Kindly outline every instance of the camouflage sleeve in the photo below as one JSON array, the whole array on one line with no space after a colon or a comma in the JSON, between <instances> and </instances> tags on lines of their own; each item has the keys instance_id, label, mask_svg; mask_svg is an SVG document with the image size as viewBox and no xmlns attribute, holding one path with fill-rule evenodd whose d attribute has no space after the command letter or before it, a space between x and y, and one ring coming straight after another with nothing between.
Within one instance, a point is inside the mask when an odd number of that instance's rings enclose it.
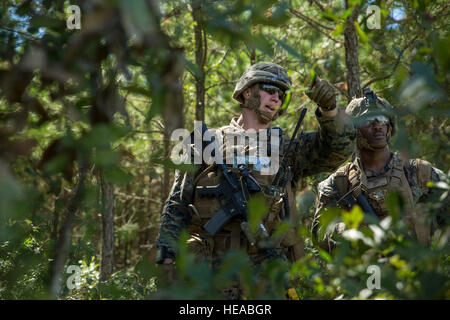
<instances>
[{"instance_id":1,"label":"camouflage sleeve","mask_svg":"<svg viewBox=\"0 0 450 320\"><path fill-rule=\"evenodd\" d=\"M440 170L434 167L431 167L431 170L428 182L438 183L436 182L442 181L446 178L443 177L445 177L444 173ZM442 189L433 188L429 188L427 185L423 186L423 192L425 196L426 197L431 194L437 193L441 194L443 192L438 192Z\"/></svg>"},{"instance_id":2,"label":"camouflage sleeve","mask_svg":"<svg viewBox=\"0 0 450 320\"><path fill-rule=\"evenodd\" d=\"M320 207L333 207L337 206L337 202L339 199L339 195L335 182L335 174L333 173L326 179L319 183L318 188L318 199Z\"/></svg>"},{"instance_id":3,"label":"camouflage sleeve","mask_svg":"<svg viewBox=\"0 0 450 320\"><path fill-rule=\"evenodd\" d=\"M434 167L427 161L419 159L413 159L409 161L409 164L405 168L405 173L413 194L414 200L418 202L426 202L430 196L439 193L437 189L428 187L428 182L436 183L445 179L445 174L440 170Z\"/></svg>"},{"instance_id":4,"label":"camouflage sleeve","mask_svg":"<svg viewBox=\"0 0 450 320\"><path fill-rule=\"evenodd\" d=\"M156 248L159 250L164 248L170 257L175 255L174 244L177 240L181 231L189 226L191 218L191 214L188 206L192 202L194 190L194 181L197 173L183 172L176 170L174 181L172 188L163 208L161 218L160 228L156 244Z\"/></svg>"},{"instance_id":5,"label":"camouflage sleeve","mask_svg":"<svg viewBox=\"0 0 450 320\"><path fill-rule=\"evenodd\" d=\"M445 175L441 170L434 167L431 167L431 173L429 179L429 181L436 183L444 180Z\"/></svg>"},{"instance_id":6,"label":"camouflage sleeve","mask_svg":"<svg viewBox=\"0 0 450 320\"><path fill-rule=\"evenodd\" d=\"M318 108L315 113L319 123L319 128L317 132L308 133L301 137L296 142L296 150L294 170L297 176L308 176L323 172L331 172L335 170L350 156L354 149L354 143L356 136L356 131L353 125L352 120L343 109L338 109L338 114L333 117L323 116Z\"/></svg>"},{"instance_id":7,"label":"camouflage sleeve","mask_svg":"<svg viewBox=\"0 0 450 320\"><path fill-rule=\"evenodd\" d=\"M316 203L316 209L312 225L313 234L317 233L318 228L319 224L320 214L324 208L329 207L335 207L338 200L338 192L334 182L334 174L331 174L328 178L319 183L318 188L318 195Z\"/></svg>"},{"instance_id":8,"label":"camouflage sleeve","mask_svg":"<svg viewBox=\"0 0 450 320\"><path fill-rule=\"evenodd\" d=\"M450 196L446 190L438 188L431 188L428 194L430 194L437 200L435 201L440 203L440 209L438 209L438 213L435 222L434 228L436 228L448 225L450 222L450 215L448 209L450 206ZM444 172L432 166L431 174L430 178L432 182L436 183L442 181L443 181L449 184L448 178Z\"/></svg>"},{"instance_id":9,"label":"camouflage sleeve","mask_svg":"<svg viewBox=\"0 0 450 320\"><path fill-rule=\"evenodd\" d=\"M320 227L321 229L320 222L321 213L328 207L336 207L339 199L339 195L335 183L334 174L331 174L328 178L323 181L319 183L318 188L319 193L317 199L316 206L316 210L313 221L311 227L311 231L314 241L323 249L330 251L336 242L332 239L331 235L327 235L323 238L319 239Z\"/></svg>"},{"instance_id":10,"label":"camouflage sleeve","mask_svg":"<svg viewBox=\"0 0 450 320\"><path fill-rule=\"evenodd\" d=\"M428 182L436 183L447 179L444 173L440 170L434 167L427 161L419 159L411 159L405 169L405 173L411 188L412 193L414 200L416 203L416 213L424 212L433 213L432 224L432 229L434 229L447 224L450 220L448 212L448 208L450 205L450 198L448 195L442 199L442 195L446 190L428 186Z\"/></svg>"},{"instance_id":11,"label":"camouflage sleeve","mask_svg":"<svg viewBox=\"0 0 450 320\"><path fill-rule=\"evenodd\" d=\"M419 185L422 191L422 195L418 202L427 203L432 203L436 210L437 208L436 214L437 213L436 219L434 222L438 225L445 225L450 221L450 217L448 212L448 208L450 205L450 199L449 195L442 197L445 191L444 189L434 187L430 187L426 184L429 182L437 183L441 181L446 181L447 179L446 175L439 169L434 167L429 163L422 160L424 162L430 167L430 170L426 172L427 178L420 178L423 174L420 169L421 168L419 165L418 173L419 181Z\"/></svg>"}]
</instances>

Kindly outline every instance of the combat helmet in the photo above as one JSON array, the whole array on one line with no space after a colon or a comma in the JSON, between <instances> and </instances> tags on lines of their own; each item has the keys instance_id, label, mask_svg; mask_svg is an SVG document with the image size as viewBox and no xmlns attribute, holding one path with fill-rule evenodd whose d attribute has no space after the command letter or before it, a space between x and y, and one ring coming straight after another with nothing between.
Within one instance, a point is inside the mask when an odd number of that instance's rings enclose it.
<instances>
[{"instance_id":1,"label":"combat helmet","mask_svg":"<svg viewBox=\"0 0 450 320\"><path fill-rule=\"evenodd\" d=\"M250 87L254 84L260 82L270 83L275 85L285 90L289 90L291 86L291 79L288 75L286 70L282 67L274 63L262 62L250 66L244 73L239 80L236 86L233 94L233 98L243 105L244 101L242 94L245 89Z\"/></svg>"},{"instance_id":2,"label":"combat helmet","mask_svg":"<svg viewBox=\"0 0 450 320\"><path fill-rule=\"evenodd\" d=\"M395 134L396 126L396 122L395 109L386 99L378 97L373 91L366 87L363 91L363 98L354 98L348 105L346 109L346 113L352 117L356 127L360 127L364 123L366 119L373 116L382 115L386 116L390 121L390 136L393 136Z\"/></svg>"}]
</instances>

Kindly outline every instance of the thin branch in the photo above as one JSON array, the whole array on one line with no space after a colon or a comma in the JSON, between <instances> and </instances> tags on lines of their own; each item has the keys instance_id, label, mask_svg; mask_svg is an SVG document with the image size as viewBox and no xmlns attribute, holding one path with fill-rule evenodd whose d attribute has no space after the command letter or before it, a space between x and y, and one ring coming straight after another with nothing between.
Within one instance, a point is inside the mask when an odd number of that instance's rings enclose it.
<instances>
[{"instance_id":1,"label":"thin branch","mask_svg":"<svg viewBox=\"0 0 450 320\"><path fill-rule=\"evenodd\" d=\"M329 39L335 42L335 43L339 43L342 44L342 41L335 39L322 30L320 27L326 28L328 30L332 31L333 29L322 25L313 20L308 18L297 11L293 9L290 9L291 13L295 15L297 17L303 20L307 23L313 28L324 35Z\"/></svg>"},{"instance_id":2,"label":"thin branch","mask_svg":"<svg viewBox=\"0 0 450 320\"><path fill-rule=\"evenodd\" d=\"M210 86L205 88L205 91L207 91L212 88L219 86L228 85L233 85L236 83L233 81L221 81L223 82L213 84Z\"/></svg>"},{"instance_id":3,"label":"thin branch","mask_svg":"<svg viewBox=\"0 0 450 320\"><path fill-rule=\"evenodd\" d=\"M174 8L169 12L163 15L162 18L163 21L161 22L163 23L167 20L173 17L179 16L182 11L182 7L186 8L186 7L185 3Z\"/></svg>"},{"instance_id":4,"label":"thin branch","mask_svg":"<svg viewBox=\"0 0 450 320\"><path fill-rule=\"evenodd\" d=\"M319 7L321 11L325 12L326 11L324 6L321 2L320 4L320 1L314 0L311 1L315 3L313 4L315 4Z\"/></svg>"},{"instance_id":5,"label":"thin branch","mask_svg":"<svg viewBox=\"0 0 450 320\"><path fill-rule=\"evenodd\" d=\"M124 194L126 193L118 192L116 190L115 195L126 198L124 199L127 200L136 200L145 201L149 201L156 204L162 204L162 202L161 201L157 201L147 197L142 197L134 195Z\"/></svg>"},{"instance_id":6,"label":"thin branch","mask_svg":"<svg viewBox=\"0 0 450 320\"><path fill-rule=\"evenodd\" d=\"M29 40L33 40L37 41L41 40L40 38L24 31L16 30L10 28L4 27L0 27L0 30L7 31L7 32L16 33L24 36L29 37Z\"/></svg>"},{"instance_id":7,"label":"thin branch","mask_svg":"<svg viewBox=\"0 0 450 320\"><path fill-rule=\"evenodd\" d=\"M205 73L208 73L211 69L216 68L218 68L224 61L228 55L231 50L231 48L228 48L224 55L221 58L218 62L206 70Z\"/></svg>"},{"instance_id":8,"label":"thin branch","mask_svg":"<svg viewBox=\"0 0 450 320\"><path fill-rule=\"evenodd\" d=\"M303 20L309 23L309 24L313 24L319 27L321 27L330 31L333 31L334 29L334 28L326 26L306 16L299 11L298 11L294 9L290 8L291 13L292 13Z\"/></svg>"},{"instance_id":9,"label":"thin branch","mask_svg":"<svg viewBox=\"0 0 450 320\"><path fill-rule=\"evenodd\" d=\"M332 84L336 90L338 90L341 94L347 98L347 100L350 100L351 98L346 90L342 90L340 87L333 84Z\"/></svg>"},{"instance_id":10,"label":"thin branch","mask_svg":"<svg viewBox=\"0 0 450 320\"><path fill-rule=\"evenodd\" d=\"M401 51L397 57L391 72L385 75L372 78L372 79L367 80L363 86L363 88L365 88L372 84L372 83L390 78L393 75L400 64L403 53L415 42L418 37L419 36L415 36Z\"/></svg>"},{"instance_id":11,"label":"thin branch","mask_svg":"<svg viewBox=\"0 0 450 320\"><path fill-rule=\"evenodd\" d=\"M164 132L160 130L132 130L132 133L139 134L150 134L154 133L163 134Z\"/></svg>"}]
</instances>

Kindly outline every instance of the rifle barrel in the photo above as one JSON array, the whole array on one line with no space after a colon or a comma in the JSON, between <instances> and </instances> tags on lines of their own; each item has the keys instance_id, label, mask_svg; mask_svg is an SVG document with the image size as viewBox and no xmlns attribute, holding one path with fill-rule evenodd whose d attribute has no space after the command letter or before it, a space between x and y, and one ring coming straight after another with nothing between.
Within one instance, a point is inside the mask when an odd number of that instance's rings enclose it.
<instances>
[{"instance_id":1,"label":"rifle barrel","mask_svg":"<svg viewBox=\"0 0 450 320\"><path fill-rule=\"evenodd\" d=\"M299 129L301 124L302 123L307 111L307 108L303 107L300 116L288 145L287 149L283 157L281 164L280 169L287 165L286 164L291 147ZM279 180L280 178L280 174L281 174L283 170L278 170L278 171L275 177L274 177L272 185L278 185Z\"/></svg>"}]
</instances>

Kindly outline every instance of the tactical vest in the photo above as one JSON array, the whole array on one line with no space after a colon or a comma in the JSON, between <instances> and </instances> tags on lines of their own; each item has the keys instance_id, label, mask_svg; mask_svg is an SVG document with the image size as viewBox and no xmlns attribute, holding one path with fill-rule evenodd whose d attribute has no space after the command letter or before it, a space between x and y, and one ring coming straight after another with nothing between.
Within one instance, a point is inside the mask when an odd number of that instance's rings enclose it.
<instances>
[{"instance_id":1,"label":"tactical vest","mask_svg":"<svg viewBox=\"0 0 450 320\"><path fill-rule=\"evenodd\" d=\"M367 177L358 158L339 169L335 174L335 184L340 198L353 189L356 196L361 192L366 196L370 204L379 218L387 217L386 196L389 192L398 192L404 201L404 214L403 218L408 223L414 225L415 232L418 239L423 243L428 243L429 239L429 230L419 213L414 213L414 207L415 203L411 187L404 170L405 162L399 158L394 159L393 167L387 172L379 176ZM416 162L418 174L419 185L424 186L429 178L431 171L431 167L427 162L417 159Z\"/></svg>"},{"instance_id":2,"label":"tactical vest","mask_svg":"<svg viewBox=\"0 0 450 320\"><path fill-rule=\"evenodd\" d=\"M224 252L232 250L242 249L252 255L256 255L259 250L255 247L250 245L245 235L240 226L242 220L238 218L233 219L224 225L222 229L212 238L202 227L220 208L221 204L217 198L201 197L195 191L193 202L191 206L192 216L190 231L194 236L190 239L193 250L210 257L220 252ZM295 230L291 229L284 237L281 243L282 247L290 247L289 258L295 260L299 259L304 253L304 245L302 239L297 236ZM221 171L214 165L210 165L199 174L195 182L195 187L200 186L215 186L221 183L222 175ZM286 188L286 192L288 196L291 222L297 222L298 216L295 199L295 188L288 182ZM255 169L253 164L249 163L248 167L253 176L263 189L272 182L274 175L263 175ZM280 220L278 214L267 214L263 222L270 235ZM228 167L239 175L238 169L227 164ZM228 146L224 145L224 155ZM226 134L225 130L222 127L222 133Z\"/></svg>"}]
</instances>

